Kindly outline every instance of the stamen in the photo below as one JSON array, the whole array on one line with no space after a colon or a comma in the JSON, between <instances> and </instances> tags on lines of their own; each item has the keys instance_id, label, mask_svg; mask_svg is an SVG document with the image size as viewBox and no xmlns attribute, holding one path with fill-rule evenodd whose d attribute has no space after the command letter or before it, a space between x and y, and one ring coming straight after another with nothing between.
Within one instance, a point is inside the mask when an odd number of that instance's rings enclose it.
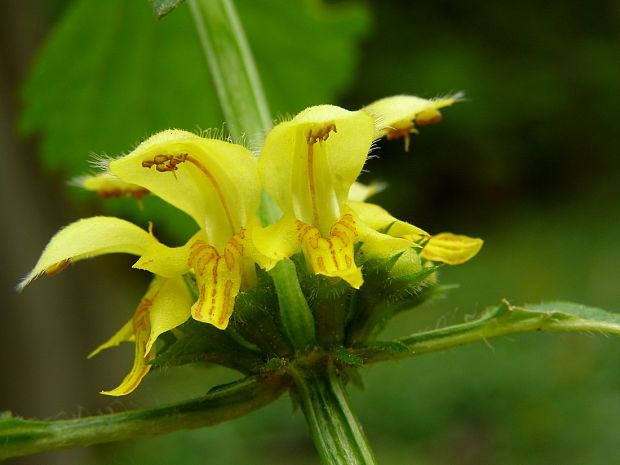
<instances>
[{"instance_id":1,"label":"stamen","mask_svg":"<svg viewBox=\"0 0 620 465\"><path fill-rule=\"evenodd\" d=\"M229 208L220 186L215 178L212 173L208 170L196 159L192 157L187 156L185 153L185 158L183 161L187 160L199 169L208 179L216 192L221 205L224 210L228 224L230 228L231 234L234 234L235 228Z\"/></svg>"},{"instance_id":2,"label":"stamen","mask_svg":"<svg viewBox=\"0 0 620 465\"><path fill-rule=\"evenodd\" d=\"M310 193L311 202L312 206L312 212L313 222L315 225L319 225L319 218L317 202L316 193L316 188L314 176L314 170L313 166L314 162L314 142L310 143L310 141L307 146L307 170L308 186Z\"/></svg>"},{"instance_id":3,"label":"stamen","mask_svg":"<svg viewBox=\"0 0 620 465\"><path fill-rule=\"evenodd\" d=\"M187 153L176 155L171 155L159 154L154 156L152 160L142 160L142 167L149 168L155 166L158 172L174 171L178 170L177 165L186 161L188 157Z\"/></svg>"},{"instance_id":4,"label":"stamen","mask_svg":"<svg viewBox=\"0 0 620 465\"><path fill-rule=\"evenodd\" d=\"M410 132L418 133L414 128L414 124L412 123L406 126L397 128L387 128L387 132L386 136L387 140L392 140L400 138L404 138L405 151L408 152L410 144Z\"/></svg>"},{"instance_id":5,"label":"stamen","mask_svg":"<svg viewBox=\"0 0 620 465\"><path fill-rule=\"evenodd\" d=\"M328 139L331 132L337 133L337 129L335 123L328 123L317 128L313 128L308 130L306 134L306 140L309 145L316 143L318 141L324 141Z\"/></svg>"},{"instance_id":6,"label":"stamen","mask_svg":"<svg viewBox=\"0 0 620 465\"><path fill-rule=\"evenodd\" d=\"M314 164L314 145L317 141L321 143L327 140L332 132L337 133L337 129L335 123L327 123L320 126L309 129L306 134L307 148L307 165L306 169L307 175L309 192L312 206L312 214L313 224L320 225L318 199L317 199L315 175Z\"/></svg>"},{"instance_id":7,"label":"stamen","mask_svg":"<svg viewBox=\"0 0 620 465\"><path fill-rule=\"evenodd\" d=\"M160 154L156 155L150 160L142 160L142 167L147 168L154 166L158 172L165 172L170 171L174 173L178 168L177 165L187 161L195 166L206 176L213 187L224 210L229 227L232 235L235 230L234 223L223 193L216 179L209 170L208 170L196 159L190 156L186 152L178 155L170 155Z\"/></svg>"}]
</instances>

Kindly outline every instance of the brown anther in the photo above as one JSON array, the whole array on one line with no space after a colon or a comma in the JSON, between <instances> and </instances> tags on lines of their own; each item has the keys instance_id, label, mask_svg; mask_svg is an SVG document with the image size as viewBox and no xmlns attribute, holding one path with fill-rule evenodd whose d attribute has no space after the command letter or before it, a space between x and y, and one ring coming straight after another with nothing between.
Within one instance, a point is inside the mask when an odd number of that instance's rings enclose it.
<instances>
[{"instance_id":1,"label":"brown anther","mask_svg":"<svg viewBox=\"0 0 620 465\"><path fill-rule=\"evenodd\" d=\"M319 128L309 129L306 134L306 139L308 144L313 144L319 141L325 141L328 139L331 132L337 133L337 129L335 123L329 123Z\"/></svg>"},{"instance_id":2,"label":"brown anther","mask_svg":"<svg viewBox=\"0 0 620 465\"><path fill-rule=\"evenodd\" d=\"M154 156L152 160L146 160L142 161L142 167L149 168L155 165L157 172L176 171L177 169L177 165L186 161L189 154L185 153L186 154L173 155L169 155L159 154Z\"/></svg>"},{"instance_id":3,"label":"brown anther","mask_svg":"<svg viewBox=\"0 0 620 465\"><path fill-rule=\"evenodd\" d=\"M155 164L162 164L170 159L171 157L170 155L166 155L160 154L154 156L153 160Z\"/></svg>"},{"instance_id":4,"label":"brown anther","mask_svg":"<svg viewBox=\"0 0 620 465\"><path fill-rule=\"evenodd\" d=\"M386 136L387 140L392 140L396 139L403 138L404 140L405 151L409 151L410 139L410 133L419 133L414 127L413 122L412 124L399 128L388 128Z\"/></svg>"},{"instance_id":5,"label":"brown anther","mask_svg":"<svg viewBox=\"0 0 620 465\"><path fill-rule=\"evenodd\" d=\"M388 140L392 140L409 136L410 133L413 129L415 125L411 124L405 127L397 128L388 128L386 136Z\"/></svg>"}]
</instances>

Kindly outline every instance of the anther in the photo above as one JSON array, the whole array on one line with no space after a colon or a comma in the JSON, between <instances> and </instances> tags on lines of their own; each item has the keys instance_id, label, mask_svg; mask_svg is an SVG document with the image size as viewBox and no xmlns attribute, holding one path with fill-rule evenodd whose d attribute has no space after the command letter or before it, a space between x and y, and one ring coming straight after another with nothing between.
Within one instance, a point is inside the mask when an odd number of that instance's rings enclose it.
<instances>
[{"instance_id":1,"label":"anther","mask_svg":"<svg viewBox=\"0 0 620 465\"><path fill-rule=\"evenodd\" d=\"M325 141L328 139L331 132L337 133L337 129L335 123L329 123L317 128L309 129L306 134L306 139L308 144L313 144L319 141Z\"/></svg>"},{"instance_id":2,"label":"anther","mask_svg":"<svg viewBox=\"0 0 620 465\"><path fill-rule=\"evenodd\" d=\"M157 172L176 171L177 169L177 165L186 161L189 154L185 153L184 154L174 155L169 155L159 154L154 156L152 160L142 160L142 167L146 168L150 168L155 165Z\"/></svg>"}]
</instances>

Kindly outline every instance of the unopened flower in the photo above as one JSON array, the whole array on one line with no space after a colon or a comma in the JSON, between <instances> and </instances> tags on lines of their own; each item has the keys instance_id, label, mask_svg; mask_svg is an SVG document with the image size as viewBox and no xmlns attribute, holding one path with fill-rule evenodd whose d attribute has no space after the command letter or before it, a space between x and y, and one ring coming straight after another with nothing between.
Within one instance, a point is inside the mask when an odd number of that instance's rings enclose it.
<instances>
[{"instance_id":1,"label":"unopened flower","mask_svg":"<svg viewBox=\"0 0 620 465\"><path fill-rule=\"evenodd\" d=\"M437 123L443 119L439 109L449 106L463 99L463 93L457 93L443 98L429 99L406 95L400 95L388 97L378 100L363 108L378 120L377 134L380 138L385 135L388 140L403 138L405 142L405 150L409 151L410 133L419 133L415 126L422 126Z\"/></svg>"}]
</instances>

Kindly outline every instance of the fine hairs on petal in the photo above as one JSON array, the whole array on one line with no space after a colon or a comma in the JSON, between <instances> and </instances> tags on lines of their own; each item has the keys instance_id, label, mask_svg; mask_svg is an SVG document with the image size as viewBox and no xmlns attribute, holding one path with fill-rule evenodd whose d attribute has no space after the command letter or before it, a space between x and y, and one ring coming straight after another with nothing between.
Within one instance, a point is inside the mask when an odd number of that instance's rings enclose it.
<instances>
[{"instance_id":1,"label":"fine hairs on petal","mask_svg":"<svg viewBox=\"0 0 620 465\"><path fill-rule=\"evenodd\" d=\"M230 132L227 128L227 124L224 122L220 128L209 128L205 129L199 128L196 132L197 135L203 138L210 139L220 140L226 142L233 143L232 138Z\"/></svg>"},{"instance_id":2,"label":"fine hairs on petal","mask_svg":"<svg viewBox=\"0 0 620 465\"><path fill-rule=\"evenodd\" d=\"M91 153L88 163L92 169L99 172L94 174L95 175L100 174L101 171L110 173L109 169L109 165L111 161L117 158L106 154L99 154Z\"/></svg>"},{"instance_id":3,"label":"fine hairs on petal","mask_svg":"<svg viewBox=\"0 0 620 465\"><path fill-rule=\"evenodd\" d=\"M290 121L296 116L288 112L283 114L279 115L275 118L274 118L272 122L274 127L278 125L279 124L284 123Z\"/></svg>"},{"instance_id":4,"label":"fine hairs on petal","mask_svg":"<svg viewBox=\"0 0 620 465\"><path fill-rule=\"evenodd\" d=\"M466 101L470 100L469 99L465 97L465 92L463 91L455 91L457 92L449 93L447 94L442 96L438 96L430 100L432 101L443 100L451 99L456 103Z\"/></svg>"}]
</instances>

